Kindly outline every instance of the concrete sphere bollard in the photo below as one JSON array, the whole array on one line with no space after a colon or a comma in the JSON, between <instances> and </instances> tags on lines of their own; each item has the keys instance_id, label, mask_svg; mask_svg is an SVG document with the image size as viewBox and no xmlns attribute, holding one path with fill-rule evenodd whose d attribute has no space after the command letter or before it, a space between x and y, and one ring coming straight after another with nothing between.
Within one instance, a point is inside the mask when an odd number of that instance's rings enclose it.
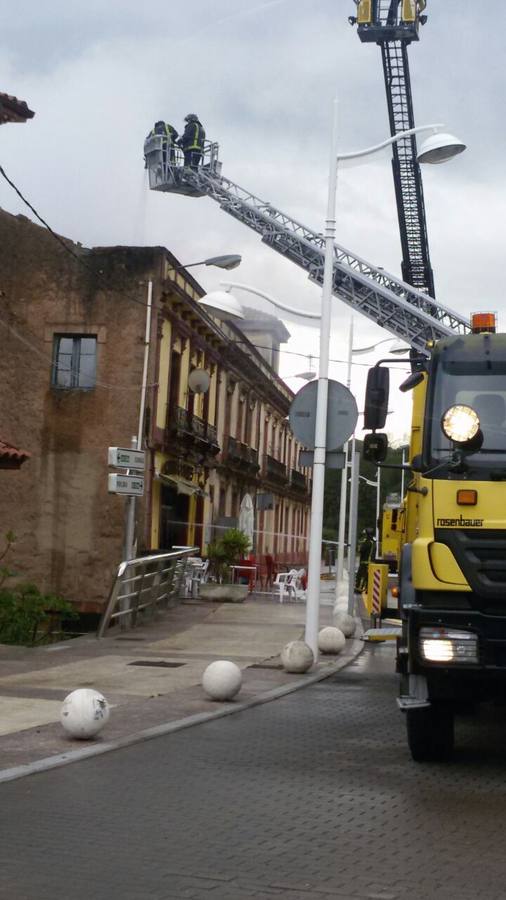
<instances>
[{"instance_id":1,"label":"concrete sphere bollard","mask_svg":"<svg viewBox=\"0 0 506 900\"><path fill-rule=\"evenodd\" d=\"M333 615L333 620L335 627L340 629L346 638L351 637L354 635L356 627L356 621L352 616L345 612L339 611Z\"/></svg>"},{"instance_id":2,"label":"concrete sphere bollard","mask_svg":"<svg viewBox=\"0 0 506 900\"><path fill-rule=\"evenodd\" d=\"M231 700L240 690L242 683L242 674L240 669L235 663L225 660L217 660L208 665L204 672L202 679L202 685L205 692L211 699L220 701L227 700Z\"/></svg>"},{"instance_id":3,"label":"concrete sphere bollard","mask_svg":"<svg viewBox=\"0 0 506 900\"><path fill-rule=\"evenodd\" d=\"M86 688L76 690L67 695L63 702L60 717L63 728L74 738L84 740L94 737L108 721L110 713L110 707L104 696L96 690Z\"/></svg>"},{"instance_id":4,"label":"concrete sphere bollard","mask_svg":"<svg viewBox=\"0 0 506 900\"><path fill-rule=\"evenodd\" d=\"M284 648L281 653L281 661L285 670L290 673L304 673L310 669L314 661L314 656L310 647L302 640L289 642Z\"/></svg>"},{"instance_id":5,"label":"concrete sphere bollard","mask_svg":"<svg viewBox=\"0 0 506 900\"><path fill-rule=\"evenodd\" d=\"M320 630L318 637L318 645L321 652L325 654L338 654L344 649L346 641L345 635L343 633L338 627L328 626Z\"/></svg>"}]
</instances>

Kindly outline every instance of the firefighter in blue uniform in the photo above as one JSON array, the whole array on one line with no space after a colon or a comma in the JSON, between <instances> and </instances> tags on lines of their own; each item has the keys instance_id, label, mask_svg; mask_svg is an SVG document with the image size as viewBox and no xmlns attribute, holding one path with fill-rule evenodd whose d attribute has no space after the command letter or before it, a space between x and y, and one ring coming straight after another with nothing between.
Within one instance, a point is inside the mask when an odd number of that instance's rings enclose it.
<instances>
[{"instance_id":1,"label":"firefighter in blue uniform","mask_svg":"<svg viewBox=\"0 0 506 900\"><path fill-rule=\"evenodd\" d=\"M201 160L204 147L205 135L205 131L196 114L190 113L185 118L185 129L183 135L177 142L184 152L184 166L196 170Z\"/></svg>"}]
</instances>

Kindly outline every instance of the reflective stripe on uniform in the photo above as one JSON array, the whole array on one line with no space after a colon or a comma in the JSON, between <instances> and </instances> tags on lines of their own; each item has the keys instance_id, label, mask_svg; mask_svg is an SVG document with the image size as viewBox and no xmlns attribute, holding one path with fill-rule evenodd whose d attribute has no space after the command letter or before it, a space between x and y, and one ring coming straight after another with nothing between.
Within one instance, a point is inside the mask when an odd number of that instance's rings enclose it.
<instances>
[{"instance_id":1,"label":"reflective stripe on uniform","mask_svg":"<svg viewBox=\"0 0 506 900\"><path fill-rule=\"evenodd\" d=\"M192 143L184 149L191 150L202 150L202 141L199 142L200 134L200 130L201 126L197 123L195 123L195 131Z\"/></svg>"},{"instance_id":2,"label":"reflective stripe on uniform","mask_svg":"<svg viewBox=\"0 0 506 900\"><path fill-rule=\"evenodd\" d=\"M165 129L165 136L172 140L174 132L172 128L170 128L166 123L164 127ZM150 137L151 136L161 136L160 133L155 131L155 129L152 129Z\"/></svg>"}]
</instances>

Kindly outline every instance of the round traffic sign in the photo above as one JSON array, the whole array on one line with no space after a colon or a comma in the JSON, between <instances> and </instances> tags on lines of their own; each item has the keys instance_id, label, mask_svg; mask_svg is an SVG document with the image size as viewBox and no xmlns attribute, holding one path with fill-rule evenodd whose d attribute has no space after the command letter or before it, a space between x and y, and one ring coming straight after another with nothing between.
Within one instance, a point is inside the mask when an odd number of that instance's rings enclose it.
<instances>
[{"instance_id":1,"label":"round traffic sign","mask_svg":"<svg viewBox=\"0 0 506 900\"><path fill-rule=\"evenodd\" d=\"M335 450L341 447L353 433L358 419L358 410L355 398L348 388L337 381L329 380L328 387L326 450ZM314 450L315 442L316 408L318 384L316 380L302 387L295 397L290 406L289 419L291 430L304 447Z\"/></svg>"}]
</instances>

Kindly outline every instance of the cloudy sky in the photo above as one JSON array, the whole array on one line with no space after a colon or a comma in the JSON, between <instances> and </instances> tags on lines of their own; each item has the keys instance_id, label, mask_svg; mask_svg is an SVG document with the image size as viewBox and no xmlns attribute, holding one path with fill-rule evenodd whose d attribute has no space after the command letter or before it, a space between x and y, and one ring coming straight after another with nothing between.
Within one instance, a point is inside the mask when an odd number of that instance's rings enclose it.
<instances>
[{"instance_id":1,"label":"cloudy sky","mask_svg":"<svg viewBox=\"0 0 506 900\"><path fill-rule=\"evenodd\" d=\"M1 128L0 163L54 230L88 246L123 244L164 244L185 264L222 252L241 252L244 262L233 276L302 309L318 308L320 293L299 269L264 246L255 234L226 215L214 201L151 193L147 191L142 152L143 139L157 118L173 122L180 131L186 112L197 112L210 138L219 141L224 175L308 225L322 231L325 214L332 99L337 92L340 100L340 142L342 152L369 146L388 136L388 120L379 47L361 44L347 17L355 12L354 0L197 0L191 4L162 0L142 4L135 0L20 0L14 16L6 0L0 0L4 12L0 37L0 89L26 100L37 115L29 124ZM489 5L463 0L428 0L429 21L409 51L416 124L443 122L469 146L465 154L445 166L423 169L430 246L438 298L448 306L465 313L475 309L496 309L506 329L506 309L502 269L506 208L506 169L504 165L504 38L506 6L496 3L491 21ZM397 274L400 270L400 246L388 155L366 165L339 173L337 241L365 258ZM307 354L318 355L318 331L286 319L292 337L282 358L282 370L294 391L304 383L292 376L308 368ZM330 352L331 360L345 360L350 309L335 300ZM362 317L355 316L355 347L371 344L387 334ZM13 213L29 214L8 185L0 178L0 206ZM365 365L375 358L356 357L352 386L361 408ZM406 432L405 410L396 395L389 428L396 436ZM207 290L217 287L220 276L216 269L194 270ZM345 381L345 364L331 366L331 377Z\"/></svg>"}]
</instances>

